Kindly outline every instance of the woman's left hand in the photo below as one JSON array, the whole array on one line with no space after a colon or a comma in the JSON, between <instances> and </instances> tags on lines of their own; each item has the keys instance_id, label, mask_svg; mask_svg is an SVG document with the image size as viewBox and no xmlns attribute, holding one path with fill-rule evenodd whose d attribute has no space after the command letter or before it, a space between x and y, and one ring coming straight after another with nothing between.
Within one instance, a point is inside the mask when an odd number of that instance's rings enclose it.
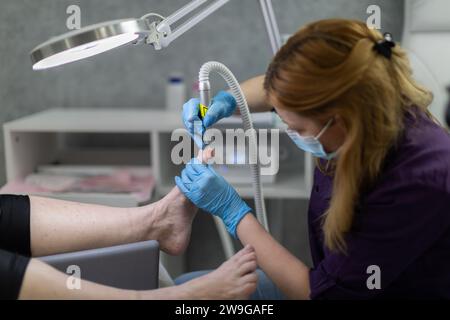
<instances>
[{"instance_id":1,"label":"woman's left hand","mask_svg":"<svg viewBox=\"0 0 450 320\"><path fill-rule=\"evenodd\" d=\"M210 165L201 164L198 159L194 158L187 164L180 177L175 177L175 182L184 195L192 201L196 206L221 218L225 224L229 233L236 238L236 230L237 226L241 220L246 214L251 212L250 208L240 197L236 191L222 176L218 175Z\"/></svg>"}]
</instances>

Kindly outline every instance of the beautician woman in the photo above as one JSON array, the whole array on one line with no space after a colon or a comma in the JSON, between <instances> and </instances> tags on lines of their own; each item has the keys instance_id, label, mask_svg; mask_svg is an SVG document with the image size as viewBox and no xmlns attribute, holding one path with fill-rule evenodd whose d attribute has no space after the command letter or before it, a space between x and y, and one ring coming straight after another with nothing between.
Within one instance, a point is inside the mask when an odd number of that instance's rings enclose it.
<instances>
[{"instance_id":1,"label":"beautician woman","mask_svg":"<svg viewBox=\"0 0 450 320\"><path fill-rule=\"evenodd\" d=\"M260 276L257 297L303 299L450 298L450 136L432 117L427 109L432 99L432 94L414 81L406 53L389 36L370 29L362 22L350 20L326 20L308 24L290 38L273 59L265 75L242 83L243 90L253 111L268 111L273 108L287 125L289 135L298 147L313 154L317 160L308 213L310 246L314 264L311 269L284 248L265 231L255 218L250 209L233 188L208 165L189 164L175 181L185 195L200 208L222 218L230 233L244 245L251 244L255 249L259 266L266 273ZM236 102L230 94L221 92L215 99L204 120L206 128L236 110ZM192 131L192 121L196 119L198 101L193 100L184 105L184 120L188 129ZM380 276L381 286L377 288L376 281L371 275Z\"/></svg>"}]
</instances>

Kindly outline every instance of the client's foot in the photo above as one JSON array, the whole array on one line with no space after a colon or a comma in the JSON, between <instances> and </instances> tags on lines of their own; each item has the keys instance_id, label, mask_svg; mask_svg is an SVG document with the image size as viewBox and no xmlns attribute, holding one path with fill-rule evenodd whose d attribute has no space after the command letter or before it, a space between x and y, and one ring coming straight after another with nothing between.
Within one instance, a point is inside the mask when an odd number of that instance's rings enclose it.
<instances>
[{"instance_id":1,"label":"client's foot","mask_svg":"<svg viewBox=\"0 0 450 320\"><path fill-rule=\"evenodd\" d=\"M185 197L178 187L174 187L168 195L156 203L155 217L156 226L154 226L160 236L156 237L160 244L161 249L165 252L172 255L178 255L184 252L189 242L191 233L192 222L198 209L191 203L189 199ZM204 163L214 156L214 151L209 148L204 149L206 150L200 151L197 158Z\"/></svg>"},{"instance_id":2,"label":"client's foot","mask_svg":"<svg viewBox=\"0 0 450 320\"><path fill-rule=\"evenodd\" d=\"M226 300L237 299L246 299L255 291L257 284L257 276L256 269L257 267L256 254L254 250L251 246L247 246L222 264L219 268L212 272L201 277L192 280L179 286L185 288L190 299L222 299Z\"/></svg>"},{"instance_id":3,"label":"client's foot","mask_svg":"<svg viewBox=\"0 0 450 320\"><path fill-rule=\"evenodd\" d=\"M180 255L185 251L189 243L191 233L192 223L196 213L197 209L183 194L177 187L174 187L164 198L157 202L155 213L156 216L155 221L159 235L157 239L159 242L161 250L171 255Z\"/></svg>"}]
</instances>

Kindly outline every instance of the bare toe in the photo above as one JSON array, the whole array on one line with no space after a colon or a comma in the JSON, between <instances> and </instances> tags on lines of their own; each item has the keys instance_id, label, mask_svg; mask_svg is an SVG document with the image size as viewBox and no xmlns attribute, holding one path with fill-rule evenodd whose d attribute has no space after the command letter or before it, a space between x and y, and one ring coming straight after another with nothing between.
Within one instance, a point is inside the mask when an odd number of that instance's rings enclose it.
<instances>
[{"instance_id":1,"label":"bare toe","mask_svg":"<svg viewBox=\"0 0 450 320\"><path fill-rule=\"evenodd\" d=\"M239 269L241 275L245 275L249 273L253 272L257 269L257 265L256 261L250 261L241 265Z\"/></svg>"},{"instance_id":2,"label":"bare toe","mask_svg":"<svg viewBox=\"0 0 450 320\"><path fill-rule=\"evenodd\" d=\"M256 284L258 280L258 276L256 272L253 272L246 275L241 278L243 284Z\"/></svg>"}]
</instances>

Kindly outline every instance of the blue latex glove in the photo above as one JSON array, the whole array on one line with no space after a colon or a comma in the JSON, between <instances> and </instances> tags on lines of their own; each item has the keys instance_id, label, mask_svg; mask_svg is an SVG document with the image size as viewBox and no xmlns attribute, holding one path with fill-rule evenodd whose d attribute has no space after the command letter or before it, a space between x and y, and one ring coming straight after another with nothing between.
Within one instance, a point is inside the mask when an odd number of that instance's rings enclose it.
<instances>
[{"instance_id":1,"label":"blue latex glove","mask_svg":"<svg viewBox=\"0 0 450 320\"><path fill-rule=\"evenodd\" d=\"M212 102L202 122L198 115L199 113L199 99L191 99L183 105L183 111L182 116L184 124L191 136L194 140L198 147L202 148L203 144L201 138L205 130L224 117L228 117L234 113L237 105L235 98L229 93L221 90L212 100Z\"/></svg>"},{"instance_id":2,"label":"blue latex glove","mask_svg":"<svg viewBox=\"0 0 450 320\"><path fill-rule=\"evenodd\" d=\"M237 104L234 96L227 92L223 91L219 91L216 96L212 100L212 102L203 120L203 123L206 129L211 126L223 118L231 116L234 112L236 108Z\"/></svg>"},{"instance_id":3,"label":"blue latex glove","mask_svg":"<svg viewBox=\"0 0 450 320\"><path fill-rule=\"evenodd\" d=\"M219 217L222 219L229 233L235 238L237 238L236 230L239 223L246 214L251 212L251 208L243 201L235 190L222 176L218 175L211 166L202 164L196 159L192 159L181 173L181 177L175 177L175 181L180 190L198 207Z\"/></svg>"}]
</instances>

